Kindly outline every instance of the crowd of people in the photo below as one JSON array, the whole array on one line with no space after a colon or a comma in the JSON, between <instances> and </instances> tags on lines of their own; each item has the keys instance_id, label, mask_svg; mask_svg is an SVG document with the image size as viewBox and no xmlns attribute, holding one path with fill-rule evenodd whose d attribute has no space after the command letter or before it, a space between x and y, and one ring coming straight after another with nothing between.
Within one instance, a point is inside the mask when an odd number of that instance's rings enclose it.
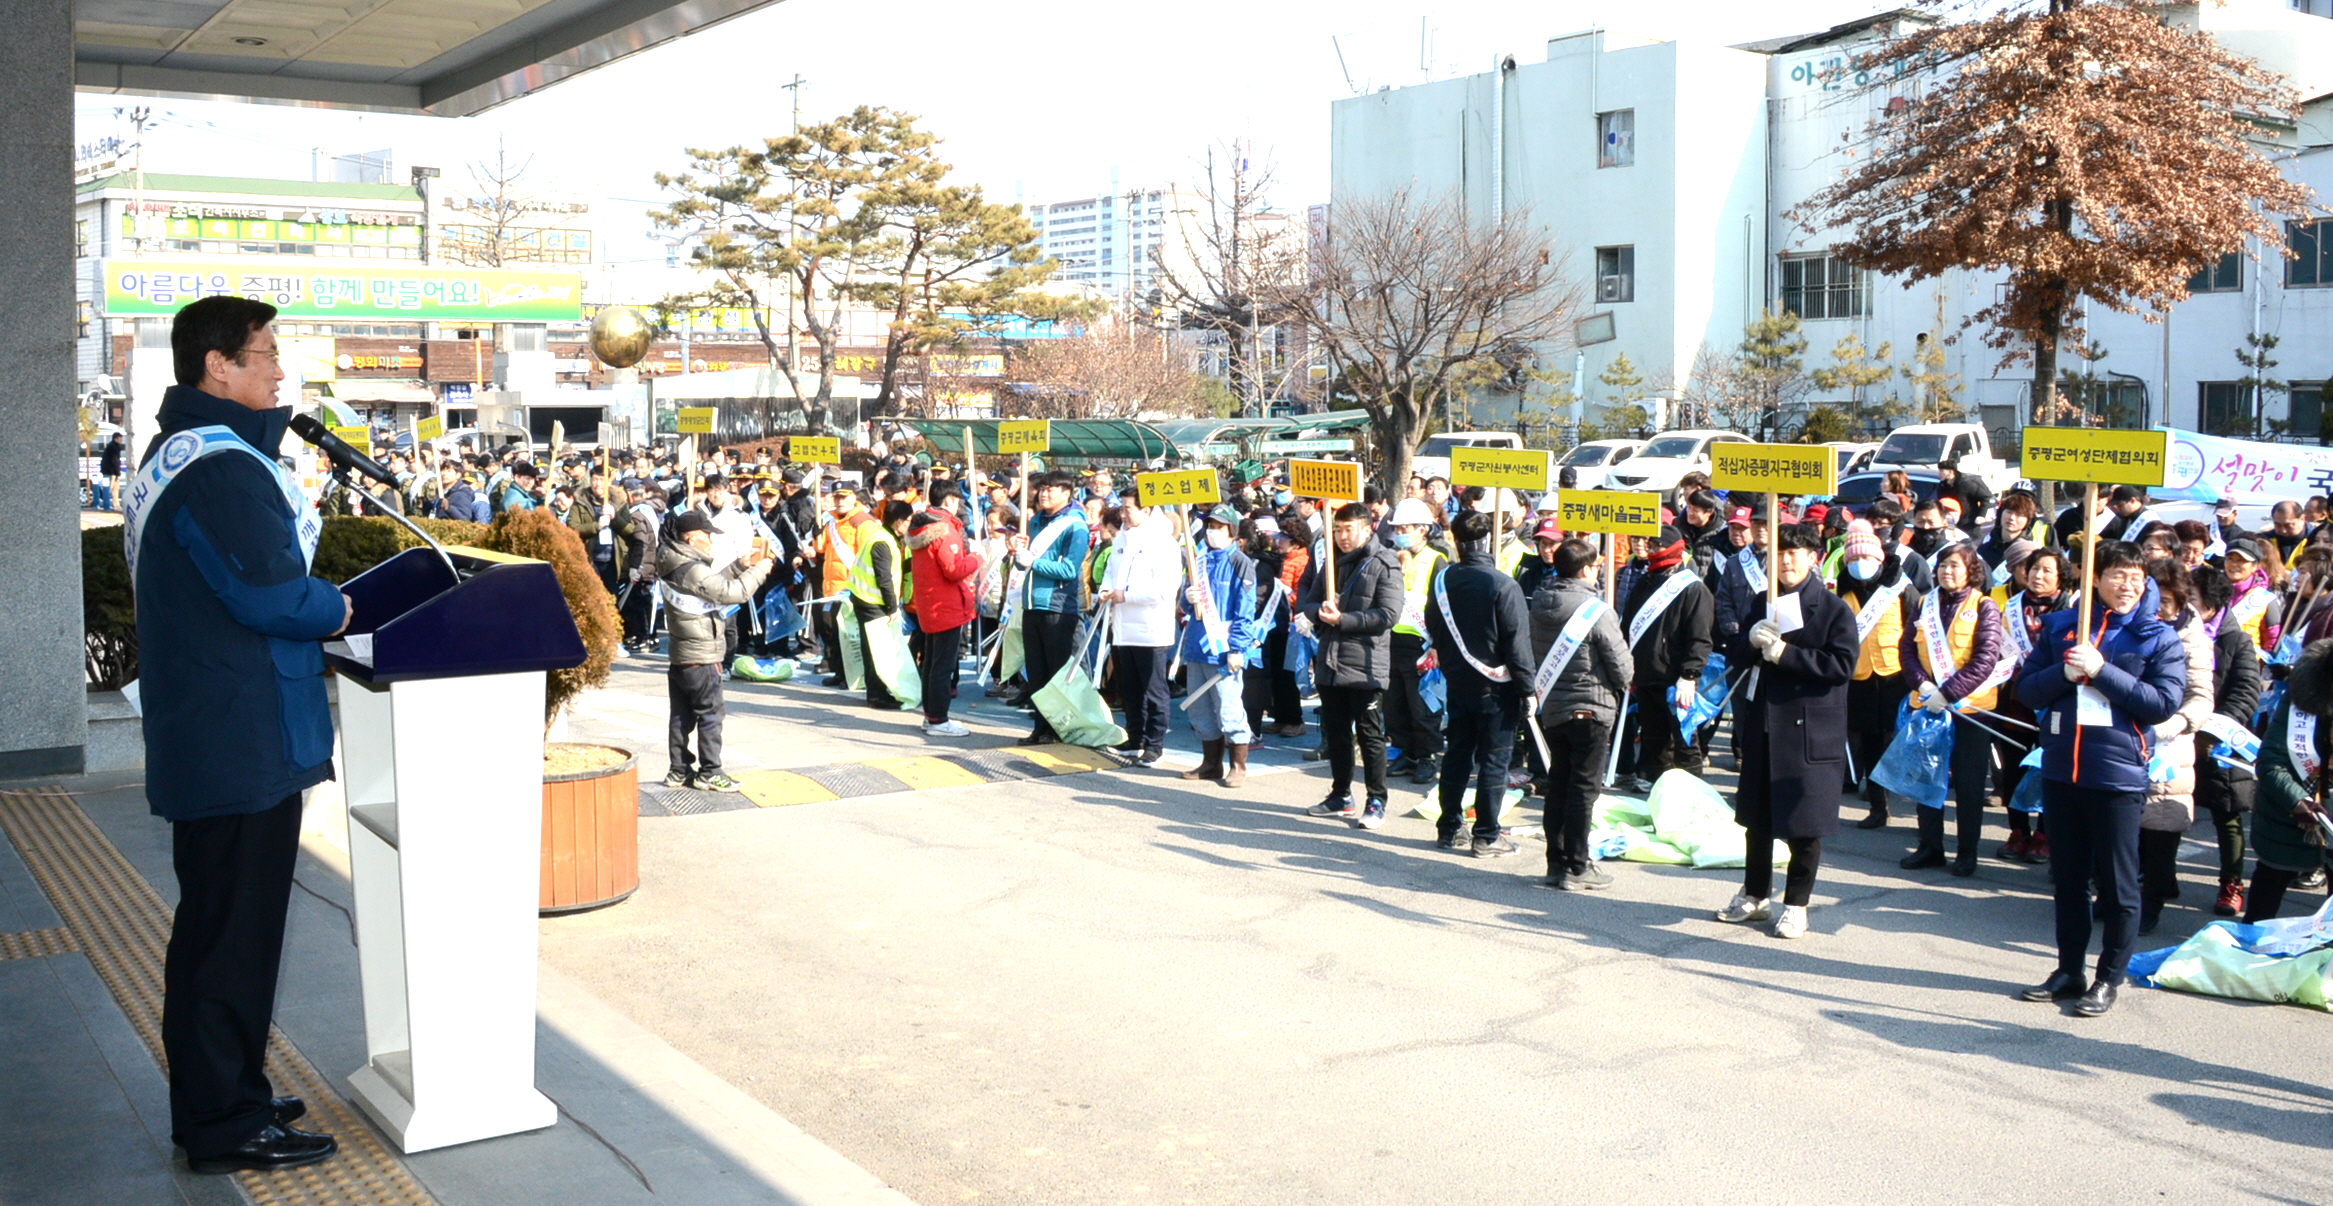
<instances>
[{"instance_id":1,"label":"crowd of people","mask_svg":"<svg viewBox=\"0 0 2333 1206\"><path fill-rule=\"evenodd\" d=\"M621 602L628 651L665 649L672 684L671 785L736 791L720 764L721 681L795 659L876 709L920 708L930 738L969 735L949 714L968 659L988 692L1033 713L1026 744L1058 740L1038 693L1077 663L1124 718L1120 752L1135 766L1159 762L1178 697L1202 752L1184 778L1240 786L1257 742L1311 738L1303 701L1317 697L1318 734L1303 756L1326 763L1330 789L1311 814L1379 827L1398 776L1438 796L1437 845L1491 859L1519 852L1499 802L1523 786L1544 800L1550 888L1589 891L1609 884L1587 845L1593 804L1605 790L1647 794L1665 773L1705 774L1722 731L1750 852L1742 891L1717 916L1801 935L1814 881L1844 800L1860 801L1866 830L1912 822L1904 869L1974 874L1987 810L2006 813L1999 860L2053 866L2067 964L2049 989L2102 1013L2133 943L2181 893L2177 849L2199 810L2210 817L2221 857L2212 910L2251 921L2276 915L2288 890L2323 887L2322 837L2308 819L2318 769L2283 734L2321 695L2307 645L2333 634L2333 608L2318 605L2333 566L2326 500L2278 504L2265 531L2244 531L2229 500L2208 521L2165 522L2137 487L2114 487L2091 517L2072 506L2045 520L2037 496L1945 472L1925 497L1900 473L1864 505L1730 498L1689 474L1656 536L1627 538L1623 555L1560 525L1554 499L1413 478L1399 499L1373 485L1348 504L1292 496L1282 476L1224 480L1222 502L1180 513L1143 505L1133 479L1102 470L990 476L912 448L882 446L849 473L789 463L768 448L731 449L699 462L673 452L563 457L541 470L517 454L392 457L409 511L482 521L507 508L548 508L578 532ZM1912 712L1951 728L1945 807L1914 806L1874 778ZM2098 610L2077 632L2081 545L2094 539ZM2107 935L2094 978L2080 971L2093 922ZM2256 763L2230 735L2267 733ZM1789 854L1781 892L1773 891L1774 841Z\"/></svg>"}]
</instances>

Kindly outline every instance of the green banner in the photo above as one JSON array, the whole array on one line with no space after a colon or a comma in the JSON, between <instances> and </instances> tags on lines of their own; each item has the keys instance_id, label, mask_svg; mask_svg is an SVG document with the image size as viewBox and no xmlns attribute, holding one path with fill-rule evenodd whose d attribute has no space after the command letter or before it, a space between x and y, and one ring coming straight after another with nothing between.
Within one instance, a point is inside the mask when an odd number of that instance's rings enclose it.
<instances>
[{"instance_id":1,"label":"green banner","mask_svg":"<svg viewBox=\"0 0 2333 1206\"><path fill-rule=\"evenodd\" d=\"M574 272L370 266L249 257L236 260L106 260L105 312L110 316L169 316L199 297L226 294L255 298L275 305L283 318L418 321L510 322L580 321L582 281Z\"/></svg>"}]
</instances>

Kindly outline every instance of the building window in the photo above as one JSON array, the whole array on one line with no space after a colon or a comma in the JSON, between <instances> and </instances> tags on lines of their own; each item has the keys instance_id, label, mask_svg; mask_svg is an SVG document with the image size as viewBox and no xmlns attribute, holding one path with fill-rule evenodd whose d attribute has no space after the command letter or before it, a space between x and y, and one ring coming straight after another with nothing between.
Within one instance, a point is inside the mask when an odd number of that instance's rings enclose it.
<instances>
[{"instance_id":1,"label":"building window","mask_svg":"<svg viewBox=\"0 0 2333 1206\"><path fill-rule=\"evenodd\" d=\"M2286 260L2285 281L2286 286L2306 287L2333 285L2333 240L2325 237L2328 233L2324 221L2295 222L2286 223L2287 244L2294 257Z\"/></svg>"},{"instance_id":2,"label":"building window","mask_svg":"<svg viewBox=\"0 0 2333 1206\"><path fill-rule=\"evenodd\" d=\"M2254 428L2249 390L2240 382L2198 382L2200 429L2209 434L2251 434Z\"/></svg>"},{"instance_id":3,"label":"building window","mask_svg":"<svg viewBox=\"0 0 2333 1206\"><path fill-rule=\"evenodd\" d=\"M2323 444L2327 434L2325 426L2324 390L2322 384L2309 386L2297 385L2290 387L2288 413L2290 424L2290 434L2299 439L2314 439Z\"/></svg>"},{"instance_id":4,"label":"building window","mask_svg":"<svg viewBox=\"0 0 2333 1206\"><path fill-rule=\"evenodd\" d=\"M1832 255L1783 256L1781 299L1783 309L1804 319L1863 317L1867 307L1868 275Z\"/></svg>"},{"instance_id":5,"label":"building window","mask_svg":"<svg viewBox=\"0 0 2333 1206\"><path fill-rule=\"evenodd\" d=\"M1596 300L1600 303L1633 301L1634 266L1632 245L1596 248Z\"/></svg>"},{"instance_id":6,"label":"building window","mask_svg":"<svg viewBox=\"0 0 2333 1206\"><path fill-rule=\"evenodd\" d=\"M91 224L89 220L84 219L76 222L76 257L86 257L89 253L90 228Z\"/></svg>"},{"instance_id":7,"label":"building window","mask_svg":"<svg viewBox=\"0 0 2333 1206\"><path fill-rule=\"evenodd\" d=\"M2241 253L2231 252L2221 257L2218 262L2199 271L2190 278L2188 285L2190 293L2236 292L2242 289Z\"/></svg>"},{"instance_id":8,"label":"building window","mask_svg":"<svg viewBox=\"0 0 2333 1206\"><path fill-rule=\"evenodd\" d=\"M77 301L76 314L77 339L87 339L90 334L90 329L93 317L93 305L88 301Z\"/></svg>"},{"instance_id":9,"label":"building window","mask_svg":"<svg viewBox=\"0 0 2333 1206\"><path fill-rule=\"evenodd\" d=\"M1621 109L1598 114L1598 168L1631 166L1634 162L1634 132L1633 109Z\"/></svg>"}]
</instances>

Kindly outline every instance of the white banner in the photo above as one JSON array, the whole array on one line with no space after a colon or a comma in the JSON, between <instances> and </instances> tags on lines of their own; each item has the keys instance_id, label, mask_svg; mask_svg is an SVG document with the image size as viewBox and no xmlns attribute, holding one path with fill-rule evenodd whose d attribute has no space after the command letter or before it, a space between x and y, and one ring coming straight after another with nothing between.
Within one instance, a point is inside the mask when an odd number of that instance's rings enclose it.
<instances>
[{"instance_id":1,"label":"white banner","mask_svg":"<svg viewBox=\"0 0 2333 1206\"><path fill-rule=\"evenodd\" d=\"M2154 497L2186 499L2210 502L2229 495L2242 507L2265 509L2280 501L2333 493L2333 447L2229 439L2170 428L2159 428L2169 435L2169 452L2164 486L2150 490Z\"/></svg>"}]
</instances>

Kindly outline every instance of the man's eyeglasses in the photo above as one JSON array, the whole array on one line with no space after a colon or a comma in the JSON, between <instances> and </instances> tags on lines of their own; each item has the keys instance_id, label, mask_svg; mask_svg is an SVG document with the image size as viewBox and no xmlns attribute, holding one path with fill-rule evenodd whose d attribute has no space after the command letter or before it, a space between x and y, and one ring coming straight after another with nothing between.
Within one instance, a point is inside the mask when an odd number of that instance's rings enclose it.
<instances>
[{"instance_id":1,"label":"man's eyeglasses","mask_svg":"<svg viewBox=\"0 0 2333 1206\"><path fill-rule=\"evenodd\" d=\"M273 362L281 363L280 351L273 349L247 348L238 351L237 356L238 362L245 356L262 356Z\"/></svg>"}]
</instances>

